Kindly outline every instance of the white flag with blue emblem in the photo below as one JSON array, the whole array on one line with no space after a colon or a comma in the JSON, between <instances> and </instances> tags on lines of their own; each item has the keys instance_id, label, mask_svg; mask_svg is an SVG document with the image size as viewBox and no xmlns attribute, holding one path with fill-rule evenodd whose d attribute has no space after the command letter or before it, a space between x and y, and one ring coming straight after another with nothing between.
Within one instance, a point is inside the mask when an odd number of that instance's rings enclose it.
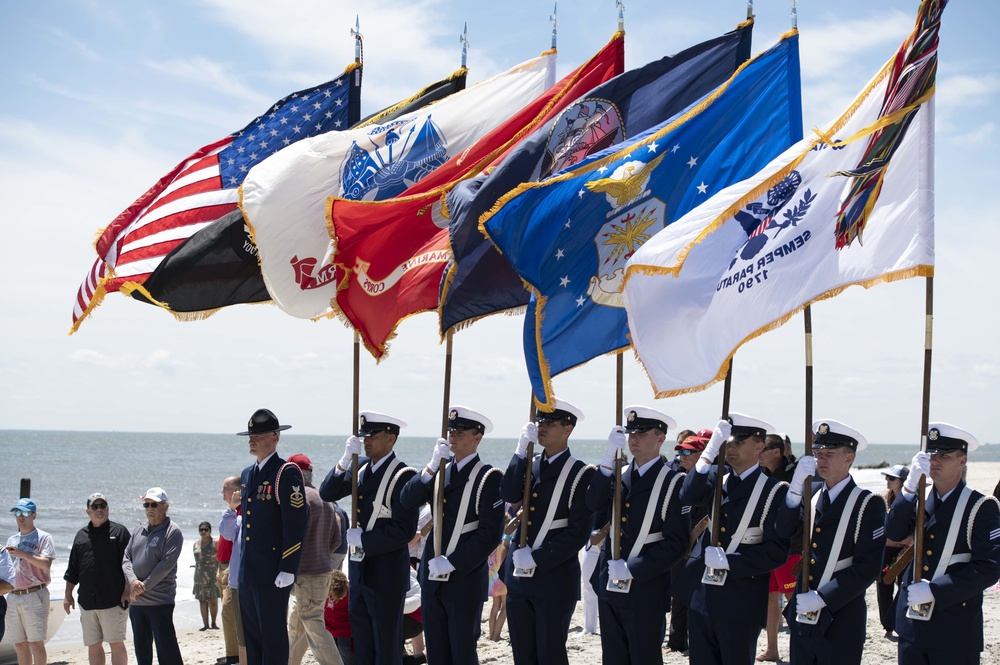
<instances>
[{"instance_id":1,"label":"white flag with blue emblem","mask_svg":"<svg viewBox=\"0 0 1000 665\"><path fill-rule=\"evenodd\" d=\"M849 108L819 136L808 137L788 150L755 176L725 189L650 239L627 262L624 297L633 344L659 398L701 390L724 377L728 360L743 343L783 324L808 304L835 295L851 285L871 286L877 283L933 274L933 95L936 67L937 21L921 12L915 32Z\"/></svg>"},{"instance_id":2,"label":"white flag with blue emblem","mask_svg":"<svg viewBox=\"0 0 1000 665\"><path fill-rule=\"evenodd\" d=\"M336 292L335 267L326 260L333 254L326 216L326 199L333 196L358 200L384 200L398 195L438 167L459 154L541 94L554 83L555 52L548 52L430 106L388 122L341 132L332 132L294 143L253 167L242 184L240 206L253 232L265 283L275 303L287 313L304 319L329 314Z\"/></svg>"}]
</instances>

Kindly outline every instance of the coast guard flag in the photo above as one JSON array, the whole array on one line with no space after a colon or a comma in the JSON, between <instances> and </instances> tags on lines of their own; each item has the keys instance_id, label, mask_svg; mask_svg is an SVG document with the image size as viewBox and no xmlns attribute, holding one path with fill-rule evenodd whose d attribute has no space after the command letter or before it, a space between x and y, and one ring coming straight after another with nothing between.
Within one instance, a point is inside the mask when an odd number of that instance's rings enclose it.
<instances>
[{"instance_id":1,"label":"coast guard flag","mask_svg":"<svg viewBox=\"0 0 1000 665\"><path fill-rule=\"evenodd\" d=\"M457 155L551 86L554 80L555 52L549 52L450 96L428 108L364 128L312 137L288 147L251 169L241 189L241 208L254 235L264 281L275 303L288 314L305 319L329 314L337 286L335 266L329 264L334 249L327 231L327 197L340 196L351 199L379 200L394 197Z\"/></svg>"},{"instance_id":2,"label":"coast guard flag","mask_svg":"<svg viewBox=\"0 0 1000 665\"><path fill-rule=\"evenodd\" d=\"M132 291L132 297L143 302L153 302L184 320L205 318L219 308L237 304L269 301L270 297L261 275L256 246L243 219L242 211L237 208L199 231L171 251L144 282L143 289ZM448 77L425 87L409 98L371 115L350 128L377 123L384 123L433 103L465 88L467 69L461 68Z\"/></svg>"},{"instance_id":3,"label":"coast guard flag","mask_svg":"<svg viewBox=\"0 0 1000 665\"><path fill-rule=\"evenodd\" d=\"M526 365L539 408L545 408L554 397L550 377L602 354L619 350L629 344L626 316L621 292L626 260L652 235L724 187L755 172L802 136L797 32L784 35L775 47L744 64L731 79L686 111L626 143L592 157L574 169L541 182L524 184L501 199L494 213L482 216L481 227L532 290L524 332Z\"/></svg>"},{"instance_id":4,"label":"coast guard flag","mask_svg":"<svg viewBox=\"0 0 1000 665\"><path fill-rule=\"evenodd\" d=\"M625 297L633 343L659 398L699 390L724 377L728 359L743 342L778 327L807 304L836 295L852 284L865 286L933 273L933 114L931 102L936 66L937 29L942 3L929 15L925 1L917 30L849 107L822 135L799 142L754 176L723 191L650 240L628 261Z\"/></svg>"},{"instance_id":5,"label":"coast guard flag","mask_svg":"<svg viewBox=\"0 0 1000 665\"><path fill-rule=\"evenodd\" d=\"M403 196L383 201L354 201L332 197L329 210L330 234L337 246L336 262L341 279L335 301L342 314L357 330L367 349L378 359L383 356L399 322L412 314L437 309L441 276L449 258L447 222L439 212L446 193L459 179L472 176L513 146L518 140L553 118L582 94L622 72L624 57L624 33L617 33L602 50L476 143L406 191Z\"/></svg>"},{"instance_id":6,"label":"coast guard flag","mask_svg":"<svg viewBox=\"0 0 1000 665\"><path fill-rule=\"evenodd\" d=\"M486 315L526 306L529 294L518 275L478 229L480 216L490 210L500 197L524 182L540 180L579 163L584 158L636 135L678 113L730 78L740 64L749 59L753 21L746 21L731 32L630 71L588 92L562 113L519 144L493 171L461 182L447 194L451 248L453 257L441 282L439 320L442 338L451 328L461 328Z\"/></svg>"},{"instance_id":7,"label":"coast guard flag","mask_svg":"<svg viewBox=\"0 0 1000 665\"><path fill-rule=\"evenodd\" d=\"M118 291L127 294L139 289L167 254L195 233L236 208L238 188L252 166L276 151L303 138L348 127L360 118L361 65L353 62L339 78L284 97L241 130L199 149L162 178L106 227L95 244L98 256L78 290L73 310L72 334L109 292Z\"/></svg>"}]
</instances>

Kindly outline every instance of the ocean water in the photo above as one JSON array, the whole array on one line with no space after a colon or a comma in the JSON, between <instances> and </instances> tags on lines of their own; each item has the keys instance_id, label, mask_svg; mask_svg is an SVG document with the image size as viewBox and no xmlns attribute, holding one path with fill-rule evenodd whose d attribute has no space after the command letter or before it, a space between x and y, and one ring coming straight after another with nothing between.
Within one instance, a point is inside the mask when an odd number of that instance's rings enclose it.
<instances>
[{"instance_id":1,"label":"ocean water","mask_svg":"<svg viewBox=\"0 0 1000 665\"><path fill-rule=\"evenodd\" d=\"M38 505L37 527L53 535L57 553L52 569L52 598L63 598L63 576L74 534L89 521L85 513L86 499L94 491L107 495L111 519L132 530L145 520L140 498L149 487L161 486L170 498L169 516L182 528L186 546L178 567L177 629L199 628L198 605L191 596L193 581L192 543L196 541L198 523L209 520L214 531L222 512L221 485L226 476L235 475L251 463L246 438L235 435L14 430L0 430L0 450L5 460L0 465L0 534L4 539L16 531L16 522L8 510L17 501L21 478L31 478L31 495ZM278 450L283 457L302 452L312 459L316 486L341 456L346 435L317 436L283 433ZM913 445L873 444L859 454L856 466L908 463L916 449ZM403 436L396 445L397 456L418 469L428 460L435 438ZM486 439L479 449L483 461L505 469L517 439ZM570 440L574 457L596 464L603 456L604 440ZM874 490L884 489L884 480L877 469L861 469L854 474L859 484ZM79 640L79 621L75 612L67 618L56 637L55 642ZM987 445L970 454L970 461L1000 462L1000 445ZM794 444L795 454L801 454L803 445Z\"/></svg>"}]
</instances>

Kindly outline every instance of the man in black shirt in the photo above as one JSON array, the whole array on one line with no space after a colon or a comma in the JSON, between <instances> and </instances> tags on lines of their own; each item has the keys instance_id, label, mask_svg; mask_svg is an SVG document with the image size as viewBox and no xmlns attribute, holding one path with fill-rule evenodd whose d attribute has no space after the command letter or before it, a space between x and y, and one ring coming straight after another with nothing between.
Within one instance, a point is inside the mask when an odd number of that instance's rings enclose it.
<instances>
[{"instance_id":1,"label":"man in black shirt","mask_svg":"<svg viewBox=\"0 0 1000 665\"><path fill-rule=\"evenodd\" d=\"M66 586L63 606L67 614L75 607L72 591L77 585L84 642L87 647L90 665L105 665L104 641L110 644L112 665L126 665L128 657L124 643L127 623L128 589L122 567L122 559L131 535L125 527L109 520L109 506L104 494L94 493L88 498L86 512L91 522L78 532L73 543L65 576Z\"/></svg>"}]
</instances>

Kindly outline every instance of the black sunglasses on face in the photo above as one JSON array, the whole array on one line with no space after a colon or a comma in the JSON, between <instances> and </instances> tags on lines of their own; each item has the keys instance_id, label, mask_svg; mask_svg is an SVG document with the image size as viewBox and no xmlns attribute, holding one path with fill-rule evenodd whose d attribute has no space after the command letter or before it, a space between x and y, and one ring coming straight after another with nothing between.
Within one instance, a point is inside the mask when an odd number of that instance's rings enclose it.
<instances>
[{"instance_id":1,"label":"black sunglasses on face","mask_svg":"<svg viewBox=\"0 0 1000 665\"><path fill-rule=\"evenodd\" d=\"M156 508L158 508L159 504L160 503L150 502L145 502L142 504L145 509Z\"/></svg>"},{"instance_id":2,"label":"black sunglasses on face","mask_svg":"<svg viewBox=\"0 0 1000 665\"><path fill-rule=\"evenodd\" d=\"M106 510L109 506L105 503L94 503L92 504L91 505L91 509L96 510Z\"/></svg>"},{"instance_id":3,"label":"black sunglasses on face","mask_svg":"<svg viewBox=\"0 0 1000 665\"><path fill-rule=\"evenodd\" d=\"M207 528L199 528L199 532L210 532L211 530Z\"/></svg>"}]
</instances>

